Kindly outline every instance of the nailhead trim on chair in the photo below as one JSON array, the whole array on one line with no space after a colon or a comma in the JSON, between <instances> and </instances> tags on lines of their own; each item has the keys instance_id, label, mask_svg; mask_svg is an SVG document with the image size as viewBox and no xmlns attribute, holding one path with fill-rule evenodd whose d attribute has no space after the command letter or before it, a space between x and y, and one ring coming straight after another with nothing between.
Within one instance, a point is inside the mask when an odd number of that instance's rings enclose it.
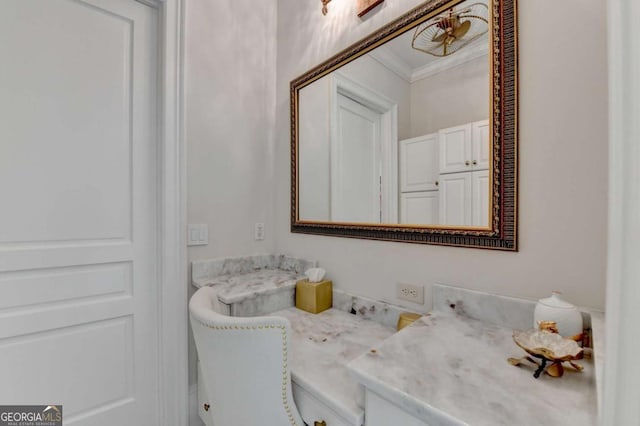
<instances>
[{"instance_id":1,"label":"nailhead trim on chair","mask_svg":"<svg viewBox=\"0 0 640 426\"><path fill-rule=\"evenodd\" d=\"M250 326L213 326L202 322L198 320L195 320L201 325L205 327L217 330L261 330L266 328L275 329L280 329L282 337L283 370L282 393L282 400L284 408L287 414L292 426L298 426L296 423L289 406L287 396L288 379L287 368L287 349L286 330L285 326L281 325L267 324L268 325Z\"/></svg>"}]
</instances>

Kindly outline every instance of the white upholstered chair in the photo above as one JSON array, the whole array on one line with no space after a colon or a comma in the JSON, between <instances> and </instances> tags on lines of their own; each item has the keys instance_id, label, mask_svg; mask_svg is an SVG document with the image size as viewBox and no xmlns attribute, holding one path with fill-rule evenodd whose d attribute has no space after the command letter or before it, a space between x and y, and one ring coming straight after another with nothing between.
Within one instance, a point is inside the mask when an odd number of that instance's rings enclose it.
<instances>
[{"instance_id":1,"label":"white upholstered chair","mask_svg":"<svg viewBox=\"0 0 640 426\"><path fill-rule=\"evenodd\" d=\"M225 316L219 313L217 296L211 287L203 287L194 294L189 303L190 319L201 367L204 384L210 403L208 414L213 425L218 426L304 426L292 396L290 373L288 362L290 335L290 325L287 319L279 317L254 317L250 318Z\"/></svg>"}]
</instances>

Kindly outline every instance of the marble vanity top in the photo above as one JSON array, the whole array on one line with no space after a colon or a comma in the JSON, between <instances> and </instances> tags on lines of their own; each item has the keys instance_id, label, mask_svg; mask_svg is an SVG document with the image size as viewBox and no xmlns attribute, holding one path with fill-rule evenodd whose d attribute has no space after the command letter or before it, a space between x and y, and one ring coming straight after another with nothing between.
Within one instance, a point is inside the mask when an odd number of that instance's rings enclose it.
<instances>
[{"instance_id":1,"label":"marble vanity top","mask_svg":"<svg viewBox=\"0 0 640 426\"><path fill-rule=\"evenodd\" d=\"M533 366L514 367L507 362L508 357L520 357L525 354L512 341L512 328L492 324L468 317L462 313L453 310L433 312L382 342L379 346L351 362L347 368L362 384L417 417L435 425L521 425L545 425L549 426L590 425L597 423L597 400L593 360L582 360L578 362L585 367L581 374L567 369L563 378L554 378L544 375L537 379L533 378Z\"/></svg>"},{"instance_id":2,"label":"marble vanity top","mask_svg":"<svg viewBox=\"0 0 640 426\"><path fill-rule=\"evenodd\" d=\"M196 261L192 262L192 284L198 288L205 286L215 287L220 301L228 305L257 297L295 288L296 282L304 277L304 271L317 265L317 262L280 255L258 255L236 258L227 258Z\"/></svg>"},{"instance_id":3,"label":"marble vanity top","mask_svg":"<svg viewBox=\"0 0 640 426\"><path fill-rule=\"evenodd\" d=\"M585 367L581 374L566 368L564 378L554 378L544 375L535 380L533 365L512 366L506 359L526 355L512 340L512 330L532 328L534 302L436 284L432 286L433 311L397 333L395 325L402 308L386 303L348 294L334 288L334 308L314 315L293 307L296 282L303 277L303 271L318 263L279 255L265 255L251 257L192 262L192 282L196 287L212 286L217 288L219 300L229 308L226 314L241 316L272 315L288 318L292 329L290 366L293 382L351 424L362 425L365 419L364 387L432 426L488 425L551 426L596 425L601 396L603 352L602 347L603 313L583 310L584 325L592 329L595 359L587 359L577 362Z\"/></svg>"},{"instance_id":4,"label":"marble vanity top","mask_svg":"<svg viewBox=\"0 0 640 426\"><path fill-rule=\"evenodd\" d=\"M304 278L304 275L298 273L279 270L264 269L258 271L241 274L235 274L221 275L208 279L199 281L200 286L210 286L216 288L218 292L218 299L225 304L230 304L261 295L265 295L286 289L295 287L298 280Z\"/></svg>"},{"instance_id":5,"label":"marble vanity top","mask_svg":"<svg viewBox=\"0 0 640 426\"><path fill-rule=\"evenodd\" d=\"M292 355L290 360L292 379L300 386L332 408L352 424L362 424L364 416L363 403L363 392L354 378L349 375L346 365L353 360L395 333L395 329L334 308L314 315L295 308L289 308L271 314L289 319L292 329Z\"/></svg>"}]
</instances>

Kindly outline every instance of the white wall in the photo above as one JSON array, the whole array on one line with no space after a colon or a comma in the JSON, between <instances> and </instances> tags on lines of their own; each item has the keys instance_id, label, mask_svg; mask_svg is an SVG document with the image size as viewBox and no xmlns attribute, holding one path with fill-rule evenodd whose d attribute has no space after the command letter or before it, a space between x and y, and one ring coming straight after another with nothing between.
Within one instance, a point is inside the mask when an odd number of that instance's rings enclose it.
<instances>
[{"instance_id":1,"label":"white wall","mask_svg":"<svg viewBox=\"0 0 640 426\"><path fill-rule=\"evenodd\" d=\"M208 223L210 245L189 248L189 260L267 252L274 248L273 211L272 205L273 147L272 133L274 118L275 47L273 37L275 29L275 0L257 2L250 0L186 0L185 68L185 121L188 152L188 223ZM266 226L265 241L253 241L253 226L254 222L264 222Z\"/></svg>"},{"instance_id":2,"label":"white wall","mask_svg":"<svg viewBox=\"0 0 640 426\"><path fill-rule=\"evenodd\" d=\"M300 104L299 108L298 153L300 174L299 179L300 190L299 209L299 217L305 220L327 220L330 216L330 94L331 86L330 76L325 76L300 90L299 94Z\"/></svg>"},{"instance_id":3,"label":"white wall","mask_svg":"<svg viewBox=\"0 0 640 426\"><path fill-rule=\"evenodd\" d=\"M275 248L273 170L274 166L273 139L275 88L275 39L276 0L185 0L185 120L188 163L188 223L205 223L209 225L209 246L189 247L189 260L273 252ZM265 222L265 241L254 241L253 232L255 222ZM191 341L190 354L190 382L194 384L194 368L195 352Z\"/></svg>"},{"instance_id":4,"label":"white wall","mask_svg":"<svg viewBox=\"0 0 640 426\"><path fill-rule=\"evenodd\" d=\"M362 21L356 18L354 1L334 1L329 6L329 15L322 17L319 3L294 0L278 0L277 112L275 166L277 250L319 260L340 289L394 302L395 283L399 281L429 286L436 282L527 298L540 298L557 289L564 291L566 298L578 304L602 308L604 301L607 200L607 96L605 5L599 0L543 0L519 2L520 93L519 252L514 253L295 234L289 232L289 81L389 21L419 4L420 0L398 0L385 2L375 14ZM567 15L589 31L578 31L566 23Z\"/></svg>"},{"instance_id":5,"label":"white wall","mask_svg":"<svg viewBox=\"0 0 640 426\"><path fill-rule=\"evenodd\" d=\"M432 133L442 129L489 118L489 58L485 56L464 63L439 73L417 81L411 84L411 137L416 137Z\"/></svg>"}]
</instances>

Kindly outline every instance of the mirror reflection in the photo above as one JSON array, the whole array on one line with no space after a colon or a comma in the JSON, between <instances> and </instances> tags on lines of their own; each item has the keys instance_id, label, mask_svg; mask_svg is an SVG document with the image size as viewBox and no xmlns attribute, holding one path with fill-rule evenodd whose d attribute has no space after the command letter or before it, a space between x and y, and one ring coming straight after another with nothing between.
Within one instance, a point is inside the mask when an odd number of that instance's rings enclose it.
<instances>
[{"instance_id":1,"label":"mirror reflection","mask_svg":"<svg viewBox=\"0 0 640 426\"><path fill-rule=\"evenodd\" d=\"M491 202L489 187L491 166L489 113L490 109L488 8L485 1L463 1L302 88L299 93L298 114L298 212L300 221L488 227Z\"/></svg>"}]
</instances>

